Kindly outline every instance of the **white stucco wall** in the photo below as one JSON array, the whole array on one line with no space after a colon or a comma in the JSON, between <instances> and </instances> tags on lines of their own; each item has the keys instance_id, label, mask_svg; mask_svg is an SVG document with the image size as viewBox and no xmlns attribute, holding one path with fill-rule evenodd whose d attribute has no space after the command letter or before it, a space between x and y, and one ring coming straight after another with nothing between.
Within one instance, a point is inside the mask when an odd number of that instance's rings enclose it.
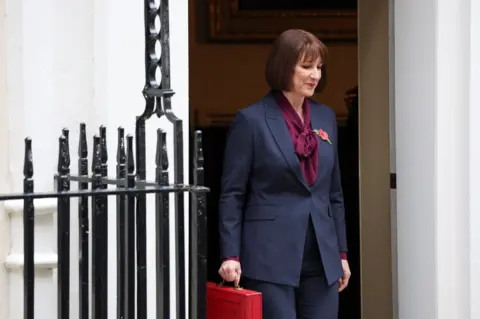
<instances>
[{"instance_id":1,"label":"white stucco wall","mask_svg":"<svg viewBox=\"0 0 480 319\"><path fill-rule=\"evenodd\" d=\"M479 45L478 3L468 0L429 0L423 1L404 0L395 2L395 107L396 165L398 177L397 202L398 291L399 319L424 319L479 318L478 292L480 268L478 256L480 244L478 211L479 207L478 193L480 177L478 166L479 150L475 137L480 133L476 122L479 79L478 49Z\"/></svg>"},{"instance_id":2,"label":"white stucco wall","mask_svg":"<svg viewBox=\"0 0 480 319\"><path fill-rule=\"evenodd\" d=\"M135 116L142 113L145 104L141 92L144 85L144 48L143 3L121 0L70 1L0 0L1 11L0 38L0 72L3 76L0 85L0 164L1 192L22 191L23 139L27 136L32 137L36 190L52 190L52 175L56 168L58 152L58 139L64 126L70 128L72 172L77 172L76 158L79 122L86 122L90 154L93 135L101 124L107 125L110 173L114 177L117 126L124 126L127 133L134 134ZM5 274L0 269L0 319L16 319L22 317L22 294L21 264L15 262L22 259L22 226L18 203L7 203L10 212L0 212L0 261L7 259L10 280L7 285ZM170 1L171 43L172 87L176 93L173 98L173 108L177 116L184 120L184 154L185 180L188 181L188 16L186 0ZM44 216L36 221L37 262L36 293L36 318L53 318L56 310L55 261L56 244L54 220L55 202L44 201L35 203L43 209ZM152 119L147 122L147 169L149 178L153 180L156 129L160 127L167 132L171 174L173 181L173 126L165 119ZM110 214L109 235L109 286L109 318L115 318L116 271L115 227L115 214ZM77 317L78 294L77 279L77 221L75 208L72 212L71 236L72 258L71 263L72 279L71 283L72 319ZM154 314L154 231L153 214L149 214L148 229L148 312ZM113 198L109 205L114 213L115 205ZM172 310L175 301L172 284ZM171 237L171 250L173 255L174 241ZM188 212L187 197L184 204ZM152 207L152 197L147 204ZM175 275L173 266L171 276ZM9 227L11 236L6 231Z\"/></svg>"},{"instance_id":3,"label":"white stucco wall","mask_svg":"<svg viewBox=\"0 0 480 319\"><path fill-rule=\"evenodd\" d=\"M469 287L468 294L470 306L469 312L470 318L480 318L480 293L479 289L480 283L480 197L478 193L480 189L480 143L476 140L480 133L480 127L477 122L480 117L480 107L478 107L478 101L480 101L480 21L480 2L471 0L468 19L471 27L469 34L470 45L468 50L470 63L469 68L470 72L469 77L469 119L468 123L469 129L469 136L468 140L469 148L469 159L468 163L469 175L468 207L469 215L469 241L468 245L469 249L469 265L465 268L468 268L470 273L468 277Z\"/></svg>"},{"instance_id":4,"label":"white stucco wall","mask_svg":"<svg viewBox=\"0 0 480 319\"><path fill-rule=\"evenodd\" d=\"M1 212L3 212L3 205L0 204L0 319L7 319L7 273L5 267L3 265L9 250L9 244L8 221L7 216ZM5 19L0 18L0 114L5 114L6 110L6 94L7 90L5 73L7 63L5 53L6 32L5 23ZM7 131L6 120L4 116L0 116L0 193L4 193L8 189L7 184L7 165L5 156L2 156L7 148ZM0 17L4 17L5 13L5 5L3 0L0 0Z\"/></svg>"}]
</instances>

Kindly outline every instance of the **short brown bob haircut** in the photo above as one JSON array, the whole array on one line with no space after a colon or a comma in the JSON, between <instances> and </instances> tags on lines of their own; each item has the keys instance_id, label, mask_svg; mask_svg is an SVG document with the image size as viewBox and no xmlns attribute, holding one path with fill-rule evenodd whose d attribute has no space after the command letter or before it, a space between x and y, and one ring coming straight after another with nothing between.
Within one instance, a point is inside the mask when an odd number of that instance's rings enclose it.
<instances>
[{"instance_id":1,"label":"short brown bob haircut","mask_svg":"<svg viewBox=\"0 0 480 319\"><path fill-rule=\"evenodd\" d=\"M265 74L267 83L272 90L281 91L289 91L292 84L292 78L295 66L300 60L305 61L315 61L318 57L324 64L328 54L328 50L324 43L312 34L306 31L298 29L291 29L282 33L275 41L271 49L269 57L266 64Z\"/></svg>"}]
</instances>

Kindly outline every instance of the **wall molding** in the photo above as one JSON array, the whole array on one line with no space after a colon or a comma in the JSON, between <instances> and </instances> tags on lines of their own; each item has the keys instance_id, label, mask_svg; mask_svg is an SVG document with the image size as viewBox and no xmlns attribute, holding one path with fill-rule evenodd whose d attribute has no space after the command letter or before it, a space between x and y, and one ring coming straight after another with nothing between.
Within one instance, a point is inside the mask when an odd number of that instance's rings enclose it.
<instances>
[{"instance_id":1,"label":"wall molding","mask_svg":"<svg viewBox=\"0 0 480 319\"><path fill-rule=\"evenodd\" d=\"M53 252L35 252L34 259L34 265L35 269L53 269L57 268L58 262L58 255ZM53 216L57 211L57 200L48 198L46 199L38 199L34 200L35 214L36 217L40 216L51 215ZM24 256L23 251L13 250L12 245L10 251L6 257L4 263L5 267L10 270L23 269L24 263ZM11 224L12 220L20 218L23 216L23 200L12 200L4 202L4 210ZM11 233L10 236L14 236L18 238L18 236L23 236L23 222L22 225L22 232ZM15 238L11 237L10 242L12 243Z\"/></svg>"},{"instance_id":2,"label":"wall molding","mask_svg":"<svg viewBox=\"0 0 480 319\"><path fill-rule=\"evenodd\" d=\"M58 264L58 254L51 252L53 253L35 253L34 258L34 265L35 269L56 269ZM24 253L13 253L8 255L4 263L5 267L10 270L23 269L24 265Z\"/></svg>"},{"instance_id":3,"label":"wall molding","mask_svg":"<svg viewBox=\"0 0 480 319\"><path fill-rule=\"evenodd\" d=\"M55 214L57 211L57 200L52 198L45 199L34 199L35 216L42 215ZM14 217L23 216L23 200L11 200L4 203L4 208L5 212L10 218Z\"/></svg>"}]
</instances>

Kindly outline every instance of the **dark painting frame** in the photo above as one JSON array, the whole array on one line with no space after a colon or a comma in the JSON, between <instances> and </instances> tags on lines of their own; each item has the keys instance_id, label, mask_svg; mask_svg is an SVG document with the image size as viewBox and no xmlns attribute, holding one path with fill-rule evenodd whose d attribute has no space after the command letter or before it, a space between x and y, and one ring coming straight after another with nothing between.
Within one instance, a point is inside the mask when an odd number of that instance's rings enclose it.
<instances>
[{"instance_id":1,"label":"dark painting frame","mask_svg":"<svg viewBox=\"0 0 480 319\"><path fill-rule=\"evenodd\" d=\"M332 6L327 5L328 9L323 9L319 6L312 10L283 10L279 9L265 10L255 10L255 8L251 8L247 10L241 10L242 5L241 0L209 0L209 35L211 40L216 41L270 41L274 39L282 32L288 29L295 28L304 29L314 34L323 41L356 42L357 36L357 12L356 8L331 9ZM336 0L324 0L332 4ZM260 2L263 0L255 0Z\"/></svg>"}]
</instances>

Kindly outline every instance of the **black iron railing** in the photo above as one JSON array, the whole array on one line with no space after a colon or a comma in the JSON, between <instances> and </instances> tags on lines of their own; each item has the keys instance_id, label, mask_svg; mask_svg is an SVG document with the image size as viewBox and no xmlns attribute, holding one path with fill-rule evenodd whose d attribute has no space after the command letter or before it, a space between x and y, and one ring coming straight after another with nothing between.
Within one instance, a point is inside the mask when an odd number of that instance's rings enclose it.
<instances>
[{"instance_id":1,"label":"black iron railing","mask_svg":"<svg viewBox=\"0 0 480 319\"><path fill-rule=\"evenodd\" d=\"M206 212L205 193L209 190L201 186L203 179L203 164L201 132L195 132L194 177L195 185L168 184L168 157L166 143L166 133L159 129L157 134L156 169L156 180L151 182L141 178L145 173L134 157L134 137L129 135L125 137L123 128L118 128L116 178L108 178L106 127L100 127L100 134L93 137L93 150L90 175L88 171L88 156L85 124L81 124L78 154L78 171L77 175L70 173L70 156L69 131L64 129L59 141L58 171L55 176L56 190L51 192L34 192L34 171L31 138L25 139L24 193L0 195L0 201L11 200L23 200L24 207L24 319L34 319L35 267L34 262L35 200L43 198L57 198L58 298L58 318L67 319L72 310L70 306L70 284L75 276L79 280L79 319L104 319L113 309L107 309L108 299L113 297L117 302L117 318L147 318L146 303L135 297L135 286L138 292L143 293L147 290L146 271L146 196L152 193L155 197L155 212L155 224L156 270L157 318L170 318L169 268L176 267L177 275L175 279L176 291L181 292L180 285L186 281L178 277L185 273L185 268L184 247L175 252L178 262L169 259L169 225L170 221L169 194L190 194L191 199L189 260L190 290L189 299L190 309L188 318L205 318L206 248ZM117 231L116 235L117 257L117 296L109 293L107 280L109 268L107 259L108 251L108 200L108 196L116 196ZM71 198L78 198L79 256L79 274L72 274L70 270ZM177 302L177 308L185 309L185 294ZM89 275L89 249L92 249L91 279ZM176 205L175 213L176 218L184 213ZM184 237L184 232L177 226L177 237ZM177 318L185 318L185 314L177 311ZM176 166L182 166L184 162L175 162ZM72 188L71 183L78 183L78 187ZM92 227L90 232L89 227L90 218ZM140 138L145 136L137 131ZM143 139L138 144L145 144Z\"/></svg>"}]
</instances>

